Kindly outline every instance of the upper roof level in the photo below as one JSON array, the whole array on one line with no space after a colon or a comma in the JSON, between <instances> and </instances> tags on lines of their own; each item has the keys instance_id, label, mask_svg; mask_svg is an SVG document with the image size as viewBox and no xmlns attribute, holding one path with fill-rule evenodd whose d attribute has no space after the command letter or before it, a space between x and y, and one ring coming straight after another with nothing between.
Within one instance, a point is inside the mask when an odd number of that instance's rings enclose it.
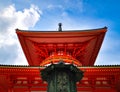
<instances>
[{"instance_id":1,"label":"upper roof level","mask_svg":"<svg viewBox=\"0 0 120 92\"><path fill-rule=\"evenodd\" d=\"M39 66L37 65L43 66L52 63L56 63L60 61L61 60L65 61L67 63L72 63L78 66L93 66L95 62L97 56L103 41L107 28L105 26L104 28L85 30L73 30L55 31L36 31L24 30L16 29L16 32L17 34L23 50L26 57L30 66Z\"/></svg>"}]
</instances>

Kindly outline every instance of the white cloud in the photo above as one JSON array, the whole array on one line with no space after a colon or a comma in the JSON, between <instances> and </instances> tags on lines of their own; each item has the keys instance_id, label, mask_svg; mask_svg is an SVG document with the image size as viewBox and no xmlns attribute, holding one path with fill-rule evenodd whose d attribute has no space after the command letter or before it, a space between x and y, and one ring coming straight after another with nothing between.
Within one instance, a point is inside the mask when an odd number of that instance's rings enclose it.
<instances>
[{"instance_id":1,"label":"white cloud","mask_svg":"<svg viewBox=\"0 0 120 92\"><path fill-rule=\"evenodd\" d=\"M32 6L28 9L24 9L23 11L16 11L15 6L13 5L9 5L9 6L0 11L0 21L1 19L0 24L0 52L1 50L0 55L1 53L0 59L0 63L7 64L27 64L27 61L24 60L26 60L24 56L23 55L25 54L23 54L18 40L16 35L15 30L17 28L22 29L26 29L26 30L30 28L30 27L34 27L37 22L40 18L40 16L42 13L37 6L31 5ZM9 53L9 56L7 56L8 54L6 53Z\"/></svg>"}]
</instances>

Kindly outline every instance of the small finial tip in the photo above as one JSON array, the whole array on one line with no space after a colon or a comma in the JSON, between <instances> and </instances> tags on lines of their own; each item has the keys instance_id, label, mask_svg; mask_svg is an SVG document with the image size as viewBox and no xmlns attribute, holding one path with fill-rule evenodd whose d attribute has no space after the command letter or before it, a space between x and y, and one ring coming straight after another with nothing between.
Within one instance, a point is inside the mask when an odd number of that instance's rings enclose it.
<instances>
[{"instance_id":1,"label":"small finial tip","mask_svg":"<svg viewBox=\"0 0 120 92\"><path fill-rule=\"evenodd\" d=\"M62 23L57 24L60 26L62 26Z\"/></svg>"},{"instance_id":2,"label":"small finial tip","mask_svg":"<svg viewBox=\"0 0 120 92\"><path fill-rule=\"evenodd\" d=\"M62 31L62 26L61 28L62 24L63 23L58 23L59 29L58 27L58 31Z\"/></svg>"}]
</instances>

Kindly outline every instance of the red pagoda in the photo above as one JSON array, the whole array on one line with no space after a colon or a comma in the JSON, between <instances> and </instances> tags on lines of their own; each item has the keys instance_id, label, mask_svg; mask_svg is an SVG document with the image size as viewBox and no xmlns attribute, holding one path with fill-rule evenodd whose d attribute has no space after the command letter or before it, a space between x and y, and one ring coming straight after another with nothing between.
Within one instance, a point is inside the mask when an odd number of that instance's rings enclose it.
<instances>
[{"instance_id":1,"label":"red pagoda","mask_svg":"<svg viewBox=\"0 0 120 92\"><path fill-rule=\"evenodd\" d=\"M24 53L26 57L29 64L29 66L15 65L0 65L0 92L47 92L47 88L48 84L46 81L42 80L41 74L40 72L52 64L57 64L60 62L58 61L62 61L67 65L72 64L76 67L84 72L84 75L82 79L76 83L77 88L77 92L107 92L105 91L112 92L120 92L120 65L100 65L98 66L94 65L96 59L103 41L107 29L106 27L97 29L85 30L70 30L62 31L61 25L59 25L59 31L38 31L22 30L16 29L16 31Z\"/></svg>"}]
</instances>

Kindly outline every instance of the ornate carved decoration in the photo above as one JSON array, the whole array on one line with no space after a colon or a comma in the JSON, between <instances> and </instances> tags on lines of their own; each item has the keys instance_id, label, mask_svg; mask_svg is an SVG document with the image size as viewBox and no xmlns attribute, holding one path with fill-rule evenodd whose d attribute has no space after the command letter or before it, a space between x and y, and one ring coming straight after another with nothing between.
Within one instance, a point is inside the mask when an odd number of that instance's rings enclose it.
<instances>
[{"instance_id":1,"label":"ornate carved decoration","mask_svg":"<svg viewBox=\"0 0 120 92\"><path fill-rule=\"evenodd\" d=\"M37 54L40 62L39 62L41 66L43 66L47 64L50 64L51 62L55 63L53 62L57 63L61 58L64 62L68 63L72 63L78 66L81 66L82 64L82 60L84 59L84 55L87 51L85 49L89 42L88 40L87 42L81 43L37 43L33 42L36 54Z\"/></svg>"}]
</instances>

